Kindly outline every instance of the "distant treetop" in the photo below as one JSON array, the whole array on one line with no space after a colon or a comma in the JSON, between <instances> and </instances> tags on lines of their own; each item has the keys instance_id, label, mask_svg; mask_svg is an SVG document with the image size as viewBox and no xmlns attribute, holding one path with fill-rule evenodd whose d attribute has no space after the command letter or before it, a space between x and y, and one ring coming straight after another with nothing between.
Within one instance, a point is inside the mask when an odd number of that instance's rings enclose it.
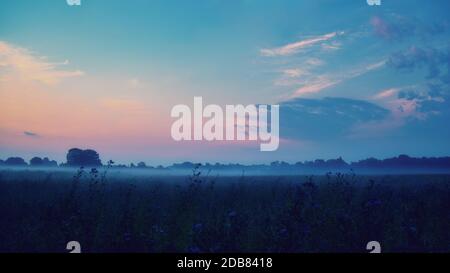
<instances>
[{"instance_id":1,"label":"distant treetop","mask_svg":"<svg viewBox=\"0 0 450 273\"><path fill-rule=\"evenodd\" d=\"M76 148L74 148L69 150L66 157L67 161L66 165L68 166L75 167L83 166L88 167L95 167L102 166L101 159L100 161L99 155L96 151L88 149L87 150L83 150Z\"/></svg>"}]
</instances>

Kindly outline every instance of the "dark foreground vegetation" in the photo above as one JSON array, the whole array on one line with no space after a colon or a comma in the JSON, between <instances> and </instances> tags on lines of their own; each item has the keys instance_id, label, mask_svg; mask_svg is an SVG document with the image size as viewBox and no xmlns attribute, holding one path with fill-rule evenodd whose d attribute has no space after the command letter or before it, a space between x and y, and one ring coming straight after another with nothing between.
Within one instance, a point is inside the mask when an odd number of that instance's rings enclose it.
<instances>
[{"instance_id":1,"label":"dark foreground vegetation","mask_svg":"<svg viewBox=\"0 0 450 273\"><path fill-rule=\"evenodd\" d=\"M329 174L315 177L301 176L261 176L213 177L201 174L196 168L190 177L123 176L97 169L79 170L74 176L42 171L0 171L0 252L67 252L65 248L68 241L80 241L83 252L359 252L366 252L366 244L370 241L380 241L383 252L450 252L450 175L377 176L371 177L352 174Z\"/></svg>"}]
</instances>

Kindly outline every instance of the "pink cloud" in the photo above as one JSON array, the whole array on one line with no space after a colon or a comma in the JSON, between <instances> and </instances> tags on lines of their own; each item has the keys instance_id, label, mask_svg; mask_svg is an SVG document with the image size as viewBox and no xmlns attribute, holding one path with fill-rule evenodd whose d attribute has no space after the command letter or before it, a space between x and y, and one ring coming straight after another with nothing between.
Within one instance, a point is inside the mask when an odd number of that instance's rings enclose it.
<instances>
[{"instance_id":1,"label":"pink cloud","mask_svg":"<svg viewBox=\"0 0 450 273\"><path fill-rule=\"evenodd\" d=\"M292 96L293 97L298 97L307 94L313 93L317 93L323 90L334 86L340 83L342 81L340 80L331 80L325 77L321 77L309 84L307 84L296 90Z\"/></svg>"},{"instance_id":2,"label":"pink cloud","mask_svg":"<svg viewBox=\"0 0 450 273\"><path fill-rule=\"evenodd\" d=\"M286 56L291 55L296 53L300 50L314 45L320 42L326 41L331 39L339 35L341 35L345 33L343 32L332 32L330 33L308 39L299 41L285 45L281 47L269 49L263 49L260 51L261 55L266 56Z\"/></svg>"},{"instance_id":3,"label":"pink cloud","mask_svg":"<svg viewBox=\"0 0 450 273\"><path fill-rule=\"evenodd\" d=\"M389 88L391 89L387 89L380 92L373 97L373 99L378 100L389 98L397 94L401 89L399 88Z\"/></svg>"},{"instance_id":4,"label":"pink cloud","mask_svg":"<svg viewBox=\"0 0 450 273\"><path fill-rule=\"evenodd\" d=\"M377 16L374 16L370 21L370 23L374 29L375 33L381 37L387 39L391 38L392 36L392 30L389 24L386 22L381 18Z\"/></svg>"},{"instance_id":5,"label":"pink cloud","mask_svg":"<svg viewBox=\"0 0 450 273\"><path fill-rule=\"evenodd\" d=\"M294 92L290 97L293 98L309 94L321 92L321 91L332 87L339 84L344 81L352 79L383 67L386 63L385 59L381 61L376 63L373 63L365 66L340 73L329 75L323 75L315 76L313 75L303 83L303 85Z\"/></svg>"},{"instance_id":6,"label":"pink cloud","mask_svg":"<svg viewBox=\"0 0 450 273\"><path fill-rule=\"evenodd\" d=\"M53 85L58 83L62 80L67 78L83 76L84 72L77 70L71 71L58 69L58 66L63 65L67 65L68 61L61 63L49 63L45 57L39 56L26 49L18 47L2 41L0 41L0 66L4 68L6 72L2 75L1 80L4 81L12 81L17 78L30 81L36 81L48 85Z\"/></svg>"}]
</instances>

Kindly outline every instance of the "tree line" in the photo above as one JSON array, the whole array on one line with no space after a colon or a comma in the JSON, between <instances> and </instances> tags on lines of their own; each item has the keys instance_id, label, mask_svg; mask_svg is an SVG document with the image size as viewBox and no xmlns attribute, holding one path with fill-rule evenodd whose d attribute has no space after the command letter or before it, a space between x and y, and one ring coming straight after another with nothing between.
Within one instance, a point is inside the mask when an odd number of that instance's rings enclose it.
<instances>
[{"instance_id":1,"label":"tree line","mask_svg":"<svg viewBox=\"0 0 450 273\"><path fill-rule=\"evenodd\" d=\"M304 161L291 164L283 161L275 161L269 164L262 164L246 165L230 163L230 164L217 163L213 164L209 163L196 163L190 162L176 163L166 167L160 166L155 167L146 165L146 162L132 163L129 165L114 165L113 161L108 162L109 167L122 168L153 169L164 169L181 170L186 169L190 170L198 168L213 170L262 170L266 171L275 170L291 171L300 170L324 170L377 169L429 169L450 170L450 157L411 157L407 155L399 155L401 156L383 159L370 158L349 163L341 158L325 160L319 159L312 161ZM28 163L22 157L11 157L4 160L0 160L0 166L20 166L43 167L99 167L103 166L99 153L92 149L83 150L78 148L74 148L69 150L66 156L66 162L59 164L54 160L47 158L33 157Z\"/></svg>"}]
</instances>

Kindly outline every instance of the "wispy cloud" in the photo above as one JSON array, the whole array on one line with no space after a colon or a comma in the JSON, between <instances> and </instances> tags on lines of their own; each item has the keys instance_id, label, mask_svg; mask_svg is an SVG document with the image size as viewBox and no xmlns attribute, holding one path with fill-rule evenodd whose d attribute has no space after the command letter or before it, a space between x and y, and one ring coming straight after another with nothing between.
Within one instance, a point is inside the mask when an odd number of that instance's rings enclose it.
<instances>
[{"instance_id":1,"label":"wispy cloud","mask_svg":"<svg viewBox=\"0 0 450 273\"><path fill-rule=\"evenodd\" d=\"M322 60L317 58L308 58L305 62L305 64L313 67L321 66L326 63Z\"/></svg>"},{"instance_id":2,"label":"wispy cloud","mask_svg":"<svg viewBox=\"0 0 450 273\"><path fill-rule=\"evenodd\" d=\"M374 96L373 97L374 100L380 100L392 97L398 93L401 89L399 88L391 88L381 91Z\"/></svg>"},{"instance_id":3,"label":"wispy cloud","mask_svg":"<svg viewBox=\"0 0 450 273\"><path fill-rule=\"evenodd\" d=\"M40 136L39 135L33 132L27 131L26 131L22 133L25 134L23 135L30 137L36 138Z\"/></svg>"},{"instance_id":4,"label":"wispy cloud","mask_svg":"<svg viewBox=\"0 0 450 273\"><path fill-rule=\"evenodd\" d=\"M286 56L294 54L298 52L302 49L309 47L321 42L327 41L345 33L343 32L332 32L327 34L326 34L299 41L285 45L280 47L268 49L261 49L260 52L261 55L270 57L273 56Z\"/></svg>"},{"instance_id":5,"label":"wispy cloud","mask_svg":"<svg viewBox=\"0 0 450 273\"><path fill-rule=\"evenodd\" d=\"M306 79L310 78L316 69L324 65L326 63L322 59L316 58L307 58L301 62L292 66L285 68L281 70L281 74L279 78L275 80L275 84L279 86L297 86L304 83Z\"/></svg>"},{"instance_id":6,"label":"wispy cloud","mask_svg":"<svg viewBox=\"0 0 450 273\"><path fill-rule=\"evenodd\" d=\"M382 60L382 61L375 63L367 65L361 72L363 75L366 72L371 72L369 71L375 70L384 66L385 64L386 66L387 60Z\"/></svg>"},{"instance_id":7,"label":"wispy cloud","mask_svg":"<svg viewBox=\"0 0 450 273\"><path fill-rule=\"evenodd\" d=\"M334 86L342 82L342 79L330 79L325 76L319 76L310 82L306 83L306 84L299 88L292 94L291 98L294 98L299 97L306 94L315 93L319 92L323 90Z\"/></svg>"},{"instance_id":8,"label":"wispy cloud","mask_svg":"<svg viewBox=\"0 0 450 273\"><path fill-rule=\"evenodd\" d=\"M335 41L334 41L330 43L323 43L321 46L324 51L333 51L338 50L342 48L342 43Z\"/></svg>"},{"instance_id":9,"label":"wispy cloud","mask_svg":"<svg viewBox=\"0 0 450 273\"><path fill-rule=\"evenodd\" d=\"M0 75L0 80L5 81L12 80L18 77L23 80L33 81L37 81L47 85L53 85L58 83L65 78L78 77L84 75L84 71L77 70L71 71L59 69L59 66L69 64L68 60L58 63L49 62L46 57L36 55L36 54L26 49L18 47L7 42L0 41L0 66L3 71Z\"/></svg>"},{"instance_id":10,"label":"wispy cloud","mask_svg":"<svg viewBox=\"0 0 450 273\"><path fill-rule=\"evenodd\" d=\"M421 120L427 119L427 114L423 113L419 110L421 102L421 100L416 98L403 98L401 94L407 90L414 90L418 87L413 85L411 86L395 87L382 90L370 98L390 112L390 113L385 119L356 125L353 129L349 137L353 138L368 137L381 136L393 130L397 129L406 125L411 118Z\"/></svg>"},{"instance_id":11,"label":"wispy cloud","mask_svg":"<svg viewBox=\"0 0 450 273\"><path fill-rule=\"evenodd\" d=\"M304 69L298 68L290 68L283 70L283 76L290 78L295 78L310 74L309 73L309 72Z\"/></svg>"},{"instance_id":12,"label":"wispy cloud","mask_svg":"<svg viewBox=\"0 0 450 273\"><path fill-rule=\"evenodd\" d=\"M335 31L323 35L312 37L282 46L276 48L262 49L260 52L262 56L269 57L281 57L290 56L296 53L303 52L308 48L308 52L311 54L292 57L283 59L283 68L280 70L281 74L275 79L274 84L278 86L297 88L289 95L282 95L281 98L286 99L290 99L300 97L309 94L317 93L335 86L343 82L360 76L383 67L388 63L387 58L377 62L366 64L361 63L357 64L353 67L343 67L336 71L332 71L323 65L327 63L324 60L329 52L338 50L343 48L341 36L345 35L348 41L358 38L365 37L359 32L353 32Z\"/></svg>"},{"instance_id":13,"label":"wispy cloud","mask_svg":"<svg viewBox=\"0 0 450 273\"><path fill-rule=\"evenodd\" d=\"M380 92L371 98L375 100L386 108L390 110L393 117L399 119L406 119L412 117L421 120L426 119L429 114L434 114L434 111L428 112L423 112L421 109L422 104L428 102L434 102L441 103L446 100L442 98L429 96L425 90L422 89L425 87L418 85L407 86L394 88L390 88Z\"/></svg>"},{"instance_id":14,"label":"wispy cloud","mask_svg":"<svg viewBox=\"0 0 450 273\"><path fill-rule=\"evenodd\" d=\"M365 123L360 123L353 127L352 131L349 135L350 138L373 137L382 136L392 131L408 124L408 119L413 118L419 120L426 120L427 115L419 111L420 103L418 100L409 100L398 98L393 95L398 92L395 88L386 90L380 94L387 96L381 104L385 109L390 110L390 114L385 119L377 121L373 121Z\"/></svg>"},{"instance_id":15,"label":"wispy cloud","mask_svg":"<svg viewBox=\"0 0 450 273\"><path fill-rule=\"evenodd\" d=\"M378 69L382 67L386 64L387 60L382 60L382 61L374 63L355 69L335 74L322 75L314 76L314 75L304 82L304 84L300 87L292 94L290 98L300 97L304 95L313 93L317 93L341 83L344 81L352 79Z\"/></svg>"}]
</instances>

